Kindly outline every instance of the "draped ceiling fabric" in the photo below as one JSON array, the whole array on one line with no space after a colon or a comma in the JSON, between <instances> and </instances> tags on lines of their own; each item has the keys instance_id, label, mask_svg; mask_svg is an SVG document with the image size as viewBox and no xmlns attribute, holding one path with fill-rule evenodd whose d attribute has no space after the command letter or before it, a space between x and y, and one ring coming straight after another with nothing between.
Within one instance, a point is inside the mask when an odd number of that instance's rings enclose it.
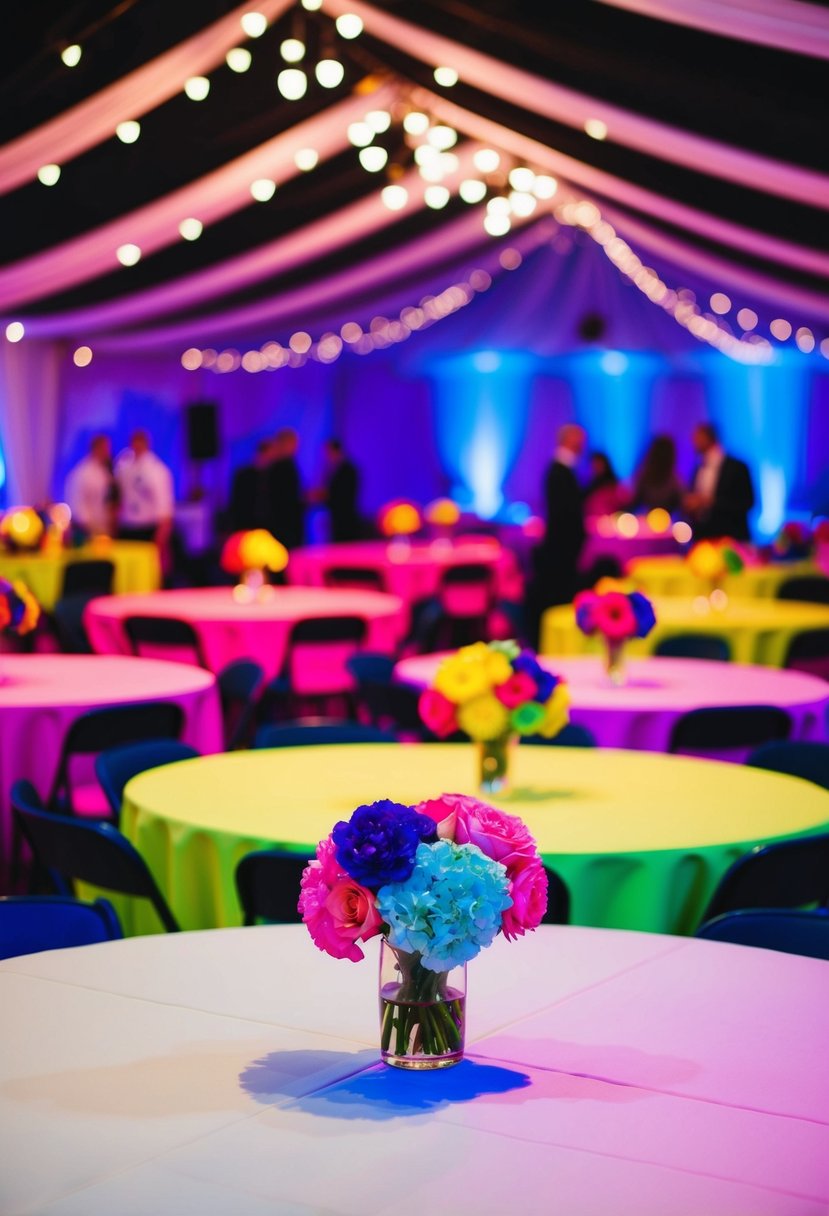
<instances>
[{"instance_id":1,"label":"draped ceiling fabric","mask_svg":"<svg viewBox=\"0 0 829 1216\"><path fill-rule=\"evenodd\" d=\"M794 0L586 0L546 7L527 0L323 0L320 13L277 0L239 6L224 0L172 6L164 0L50 0L6 14L0 100L0 318L24 323L26 335L14 352L6 348L0 385L0 437L18 496L43 495L43 474L35 471L20 422L38 393L40 411L55 397L33 381L62 358L66 383L80 377L61 352L88 343L98 357L165 360L175 384L187 381L178 362L186 346L246 349L305 330L314 337L413 305L478 271L491 275L493 288L402 346L364 360L347 351L333 368L303 369L309 382L340 377L339 400L368 365L453 378L451 355L487 347L558 361L611 348L637 355L627 364L630 383L659 387L653 359L701 352L727 365L623 278L596 242L565 219L562 208L590 201L671 292L693 291L702 315L714 290L729 294L734 306L720 324L738 338L737 309L752 308L788 379L767 379L809 408L804 369L826 367L818 346L829 332L829 172L825 142L825 60L829 55L829 13L825 5ZM484 204L469 206L454 193L481 144L500 150L503 168L522 163L558 178L558 194L498 242L483 232ZM459 162L448 207L430 210L399 119L413 106L457 128ZM336 54L346 67L342 85L324 90L313 79L301 101L285 101L275 87L283 38L303 37L309 65ZM374 140L389 152L389 173L366 173L347 137L348 124L373 109L390 109L396 121ZM243 396L252 379L241 369L224 377L200 370L190 381L196 394ZM768 325L777 317L814 336L816 351L771 339ZM392 180L409 188L407 205L393 213L380 202L380 187ZM723 372L708 408L727 422L731 372ZM263 37L248 38L238 20L254 7L271 23ZM338 37L333 18L358 13L365 31L353 41ZM242 45L253 55L250 70L238 75L224 65L226 52ZM749 374L735 396L755 418L764 412ZM181 90L194 74L210 78L210 96L194 103ZM127 146L113 136L118 122L141 121L140 139ZM248 186L259 177L277 183L271 200L254 204ZM431 70L439 63L456 68L455 88L437 86ZM64 68L58 52L73 41L84 47L78 67ZM177 226L189 217L205 225L200 240L181 240ZM140 262L123 268L115 250L127 242L141 247ZM741 435L768 447L775 428L751 424ZM44 164L60 164L60 180L48 189L35 179ZM501 269L502 248L519 250L525 263L513 273ZM309 147L319 154L314 170L301 173L293 157ZM578 409L585 383L577 375L564 409ZM766 478L766 509L782 493L771 471ZM584 125L599 120L607 127L606 139L589 138ZM531 425L535 404L527 388L521 424ZM80 403L63 394L64 428ZM634 449L618 434L620 461L629 464ZM57 466L77 453L75 440L62 444ZM647 423L629 403L634 439ZM527 367L512 362L513 380L529 384ZM505 186L495 173L486 180L491 195Z\"/></svg>"}]
</instances>

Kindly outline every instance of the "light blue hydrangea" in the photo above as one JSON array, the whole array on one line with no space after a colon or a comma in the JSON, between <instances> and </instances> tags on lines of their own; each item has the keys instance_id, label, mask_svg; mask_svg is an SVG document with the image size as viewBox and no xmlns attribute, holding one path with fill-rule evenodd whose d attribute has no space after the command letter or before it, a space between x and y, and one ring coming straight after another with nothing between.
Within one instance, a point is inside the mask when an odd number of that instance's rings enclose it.
<instances>
[{"instance_id":1,"label":"light blue hydrangea","mask_svg":"<svg viewBox=\"0 0 829 1216\"><path fill-rule=\"evenodd\" d=\"M505 865L489 858L475 845L439 840L433 843L421 843L417 848L413 873L405 882L389 883L380 888L376 897L378 911L389 926L389 943L397 949L421 954L423 967L440 973L469 961L493 941L501 926L503 911L512 905Z\"/></svg>"}]
</instances>

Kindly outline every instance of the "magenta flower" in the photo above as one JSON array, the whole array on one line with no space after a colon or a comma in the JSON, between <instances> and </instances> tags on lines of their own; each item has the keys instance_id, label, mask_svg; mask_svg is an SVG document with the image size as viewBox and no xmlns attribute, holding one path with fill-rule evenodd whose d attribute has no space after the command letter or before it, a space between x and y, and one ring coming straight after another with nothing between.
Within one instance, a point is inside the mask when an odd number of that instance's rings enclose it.
<instances>
[{"instance_id":1,"label":"magenta flower","mask_svg":"<svg viewBox=\"0 0 829 1216\"><path fill-rule=\"evenodd\" d=\"M329 838L320 842L317 851L317 859L306 866L301 879L301 891L298 908L313 940L319 949L336 958L346 958L356 962L363 959L364 953L356 943L361 940L365 941L381 932L383 922L377 910L373 894L347 875L336 862L333 842Z\"/></svg>"},{"instance_id":2,"label":"magenta flower","mask_svg":"<svg viewBox=\"0 0 829 1216\"><path fill-rule=\"evenodd\" d=\"M503 912L502 930L507 940L513 940L528 931L534 930L541 922L547 907L548 899L548 877L540 858L538 856L528 859L522 859L508 869L508 877L510 881L509 893L513 902L511 907Z\"/></svg>"},{"instance_id":3,"label":"magenta flower","mask_svg":"<svg viewBox=\"0 0 829 1216\"><path fill-rule=\"evenodd\" d=\"M425 689L419 698L419 710L421 717L427 728L439 737L443 738L453 733L459 729L456 713L456 705L436 689Z\"/></svg>"},{"instance_id":4,"label":"magenta flower","mask_svg":"<svg viewBox=\"0 0 829 1216\"><path fill-rule=\"evenodd\" d=\"M498 700L509 709L514 709L528 701L533 701L537 694L537 682L526 672L516 671L509 679L494 688L493 691Z\"/></svg>"}]
</instances>

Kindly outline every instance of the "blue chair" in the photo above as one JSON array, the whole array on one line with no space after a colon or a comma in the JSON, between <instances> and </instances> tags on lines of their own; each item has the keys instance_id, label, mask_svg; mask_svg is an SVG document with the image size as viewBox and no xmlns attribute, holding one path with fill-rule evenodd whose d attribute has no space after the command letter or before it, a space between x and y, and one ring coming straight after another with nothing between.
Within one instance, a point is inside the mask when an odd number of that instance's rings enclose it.
<instances>
[{"instance_id":1,"label":"blue chair","mask_svg":"<svg viewBox=\"0 0 829 1216\"><path fill-rule=\"evenodd\" d=\"M201 754L194 748L175 739L163 737L107 749L97 756L95 762L96 776L105 794L112 812L112 820L117 826L119 822L124 787L132 777L142 772L168 764L197 757Z\"/></svg>"},{"instance_id":2,"label":"blue chair","mask_svg":"<svg viewBox=\"0 0 829 1216\"><path fill-rule=\"evenodd\" d=\"M546 738L540 735L525 736L521 738L521 744L540 745L556 745L560 746L593 748L597 746L596 738L589 729L578 724L570 722L555 736L551 738Z\"/></svg>"},{"instance_id":3,"label":"blue chair","mask_svg":"<svg viewBox=\"0 0 829 1216\"><path fill-rule=\"evenodd\" d=\"M55 949L85 945L122 938L123 934L115 910L107 900L99 899L89 904L70 897L44 895L0 897L0 959Z\"/></svg>"},{"instance_id":4,"label":"blue chair","mask_svg":"<svg viewBox=\"0 0 829 1216\"><path fill-rule=\"evenodd\" d=\"M720 880L701 919L702 924L728 912L747 909L800 908L816 905L825 908L829 907L829 833L798 837L757 847L736 860Z\"/></svg>"},{"instance_id":5,"label":"blue chair","mask_svg":"<svg viewBox=\"0 0 829 1216\"><path fill-rule=\"evenodd\" d=\"M12 786L10 799L14 818L31 849L39 866L48 873L56 892L63 895L73 895L73 881L80 881L105 890L150 900L166 931L178 931L179 927L142 856L116 828L107 822L88 822L46 810L31 783L26 780L18 780Z\"/></svg>"},{"instance_id":6,"label":"blue chair","mask_svg":"<svg viewBox=\"0 0 829 1216\"><path fill-rule=\"evenodd\" d=\"M700 926L695 935L700 938L768 949L829 960L829 914L828 910L772 909L761 908L735 911L718 916Z\"/></svg>"},{"instance_id":7,"label":"blue chair","mask_svg":"<svg viewBox=\"0 0 829 1216\"><path fill-rule=\"evenodd\" d=\"M754 749L748 756L745 763L753 767L800 777L829 789L829 744L820 742L792 741L770 741Z\"/></svg>"},{"instance_id":8,"label":"blue chair","mask_svg":"<svg viewBox=\"0 0 829 1216\"><path fill-rule=\"evenodd\" d=\"M374 726L353 721L321 718L279 723L269 723L259 727L254 740L254 749L323 744L378 743L397 743L396 736L391 732Z\"/></svg>"},{"instance_id":9,"label":"blue chair","mask_svg":"<svg viewBox=\"0 0 829 1216\"><path fill-rule=\"evenodd\" d=\"M253 730L258 702L265 683L264 668L254 659L238 659L228 663L217 675L217 685L221 702L224 732L224 746L227 751L247 747Z\"/></svg>"},{"instance_id":10,"label":"blue chair","mask_svg":"<svg viewBox=\"0 0 829 1216\"><path fill-rule=\"evenodd\" d=\"M255 851L246 855L238 863L235 873L236 887L246 926L254 925L260 920L278 923L296 923L301 921L298 905L302 872L315 855L299 854L277 849Z\"/></svg>"}]
</instances>

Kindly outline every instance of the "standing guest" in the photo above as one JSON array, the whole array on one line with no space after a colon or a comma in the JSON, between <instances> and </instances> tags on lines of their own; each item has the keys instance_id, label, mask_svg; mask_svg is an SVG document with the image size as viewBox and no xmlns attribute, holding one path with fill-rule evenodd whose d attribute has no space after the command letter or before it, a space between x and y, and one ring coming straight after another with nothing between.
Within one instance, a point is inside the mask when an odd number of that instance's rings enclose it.
<instances>
[{"instance_id":1,"label":"standing guest","mask_svg":"<svg viewBox=\"0 0 829 1216\"><path fill-rule=\"evenodd\" d=\"M545 475L544 494L546 505L546 530L544 538L532 555L533 570L527 597L527 621L531 639L537 640L541 615L545 608L571 601L578 588L578 563L585 536L582 495L575 471L586 444L586 433L581 426L570 422L559 429L554 455Z\"/></svg>"},{"instance_id":2,"label":"standing guest","mask_svg":"<svg viewBox=\"0 0 829 1216\"><path fill-rule=\"evenodd\" d=\"M116 462L115 473L120 495L119 522L118 534L122 539L153 541L158 545L163 570L169 574L172 559L171 549L174 509L174 492L172 472L152 451L148 434L143 428L133 432L129 447Z\"/></svg>"},{"instance_id":3,"label":"standing guest","mask_svg":"<svg viewBox=\"0 0 829 1216\"><path fill-rule=\"evenodd\" d=\"M69 473L66 484L66 497L72 513L73 524L89 536L114 534L116 520L117 486L113 473L110 437L98 433L91 440L88 453Z\"/></svg>"},{"instance_id":4,"label":"standing guest","mask_svg":"<svg viewBox=\"0 0 829 1216\"><path fill-rule=\"evenodd\" d=\"M228 508L230 530L235 532L268 527L268 468L274 455L274 441L272 437L258 441L253 461L236 469L233 477Z\"/></svg>"},{"instance_id":5,"label":"standing guest","mask_svg":"<svg viewBox=\"0 0 829 1216\"><path fill-rule=\"evenodd\" d=\"M583 492L584 515L588 517L611 514L622 509L628 500L628 493L617 475L607 454L600 451L592 451L589 458L590 468L590 478Z\"/></svg>"},{"instance_id":6,"label":"standing guest","mask_svg":"<svg viewBox=\"0 0 829 1216\"><path fill-rule=\"evenodd\" d=\"M344 451L342 443L337 438L330 438L324 446L328 472L324 494L324 500L328 507L331 540L335 542L358 540L363 532L358 506L359 474L357 467Z\"/></svg>"},{"instance_id":7,"label":"standing guest","mask_svg":"<svg viewBox=\"0 0 829 1216\"><path fill-rule=\"evenodd\" d=\"M284 428L276 434L273 443L274 457L269 464L266 473L268 516L267 526L274 536L288 549L300 547L304 541L304 515L305 509L302 485L296 457L299 441L296 431L290 428Z\"/></svg>"},{"instance_id":8,"label":"standing guest","mask_svg":"<svg viewBox=\"0 0 829 1216\"><path fill-rule=\"evenodd\" d=\"M750 472L746 463L726 453L720 443L716 428L711 423L699 423L693 431L692 442L700 460L692 481L692 491L685 496L683 505L690 515L696 538L731 537L738 540L750 540L748 513L756 501Z\"/></svg>"},{"instance_id":9,"label":"standing guest","mask_svg":"<svg viewBox=\"0 0 829 1216\"><path fill-rule=\"evenodd\" d=\"M655 508L662 508L670 513L678 511L682 505L685 489L676 469L676 444L670 435L655 435L646 450L635 476L631 511L648 511Z\"/></svg>"}]
</instances>

